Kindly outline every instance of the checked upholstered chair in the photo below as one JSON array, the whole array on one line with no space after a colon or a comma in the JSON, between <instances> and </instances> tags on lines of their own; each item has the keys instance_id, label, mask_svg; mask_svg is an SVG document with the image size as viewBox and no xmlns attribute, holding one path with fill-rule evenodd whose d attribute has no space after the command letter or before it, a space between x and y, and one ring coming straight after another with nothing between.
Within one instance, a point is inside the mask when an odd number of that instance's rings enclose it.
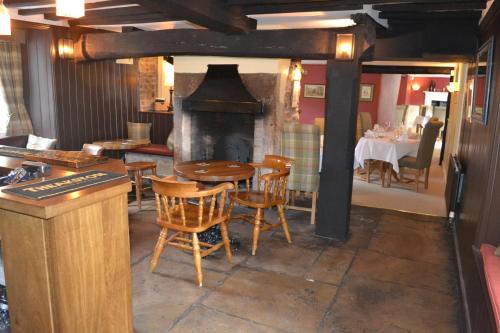
<instances>
[{"instance_id":1,"label":"checked upholstered chair","mask_svg":"<svg viewBox=\"0 0 500 333\"><path fill-rule=\"evenodd\" d=\"M429 173L435 144L441 128L443 126L443 122L439 121L438 118L432 118L423 129L421 139L416 157L408 156L401 158L398 162L400 170L400 176L403 181L404 179L404 169L413 169L415 173L415 189L418 193L420 180L420 174L425 170L425 189L428 189L428 185Z\"/></svg>"},{"instance_id":2,"label":"checked upholstered chair","mask_svg":"<svg viewBox=\"0 0 500 333\"><path fill-rule=\"evenodd\" d=\"M224 246L229 264L232 259L227 227L229 215L225 203L227 191L234 188L233 184L223 183L209 189L200 189L198 183L194 181L182 182L177 181L175 176L161 178L150 176L156 200L157 224L161 225L161 230L150 266L151 273L155 270L159 258L165 246L171 246L179 249L192 251L196 273L196 281L201 288L203 279L201 264L201 258L206 256ZM215 245L199 241L198 234L216 225L220 225L223 241ZM217 200L220 195L220 201ZM169 231L173 232L169 235Z\"/></svg>"},{"instance_id":3,"label":"checked upholstered chair","mask_svg":"<svg viewBox=\"0 0 500 333\"><path fill-rule=\"evenodd\" d=\"M288 243L291 243L291 237L288 228L288 224L284 212L284 207L286 199L286 192L287 180L290 170L291 160L284 157L273 155L266 155L263 163L251 163L257 169L256 186L256 190L236 191L230 193L231 202L229 212L230 217L235 203L247 207L256 209L256 215L244 215L234 216L233 218L245 221L254 225L252 244L252 255L255 255L257 248L260 232L269 230L277 227L282 226ZM270 223L264 219L264 210L277 206L279 222L275 223Z\"/></svg>"},{"instance_id":4,"label":"checked upholstered chair","mask_svg":"<svg viewBox=\"0 0 500 333\"><path fill-rule=\"evenodd\" d=\"M314 125L295 123L291 123L284 126L282 138L282 155L294 160L290 172L287 184L288 195L291 201L287 203L286 209L306 211L311 213L310 223L315 225L317 195L319 187L319 182L320 176L319 172L320 154L320 128ZM303 207L295 205L295 195L302 192L312 193L312 202L311 207Z\"/></svg>"}]
</instances>

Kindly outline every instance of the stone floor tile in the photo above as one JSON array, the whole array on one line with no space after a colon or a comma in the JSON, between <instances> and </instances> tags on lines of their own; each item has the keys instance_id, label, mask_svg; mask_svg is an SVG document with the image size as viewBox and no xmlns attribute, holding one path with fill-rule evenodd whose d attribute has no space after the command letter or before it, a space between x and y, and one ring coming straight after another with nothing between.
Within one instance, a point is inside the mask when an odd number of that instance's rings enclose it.
<instances>
[{"instance_id":1,"label":"stone floor tile","mask_svg":"<svg viewBox=\"0 0 500 333\"><path fill-rule=\"evenodd\" d=\"M315 332L319 325L320 321L332 300L337 290L335 286L314 282L310 282L300 278L295 278L270 272L260 272L248 269L241 269L225 281L223 285L210 294L203 302L207 306L230 314L259 322L289 332Z\"/></svg>"},{"instance_id":2,"label":"stone floor tile","mask_svg":"<svg viewBox=\"0 0 500 333\"><path fill-rule=\"evenodd\" d=\"M355 255L354 251L347 249L343 249L330 247L325 250L307 273L306 272L305 278L337 285L340 284L347 270L348 270Z\"/></svg>"},{"instance_id":3,"label":"stone floor tile","mask_svg":"<svg viewBox=\"0 0 500 333\"><path fill-rule=\"evenodd\" d=\"M455 272L440 264L436 264L419 261L397 258L366 250L360 250L349 272L349 276L358 276L382 281L398 283L410 287L418 288L445 293L452 295L456 294L456 285Z\"/></svg>"},{"instance_id":4,"label":"stone floor tile","mask_svg":"<svg viewBox=\"0 0 500 333\"><path fill-rule=\"evenodd\" d=\"M253 321L232 316L206 307L201 305L193 306L193 309L189 312L190 313L181 320L168 332L175 333L196 333L200 332L209 333L273 333L284 332L271 327L259 324Z\"/></svg>"},{"instance_id":5,"label":"stone floor tile","mask_svg":"<svg viewBox=\"0 0 500 333\"><path fill-rule=\"evenodd\" d=\"M199 288L195 282L194 266L190 266L184 264L162 261L160 261L157 267L156 273L149 273L149 260L144 260L133 267L132 282L132 292L134 323L134 328L137 333L146 333L165 332L192 304L196 302L210 291L214 287L221 284L225 276L218 273L204 271L204 283L205 287Z\"/></svg>"},{"instance_id":6,"label":"stone floor tile","mask_svg":"<svg viewBox=\"0 0 500 333\"><path fill-rule=\"evenodd\" d=\"M131 263L133 265L140 261L146 256L150 255L154 249L160 230L159 226L154 223L154 214L142 213L136 213L129 224L130 235L131 257Z\"/></svg>"},{"instance_id":7,"label":"stone floor tile","mask_svg":"<svg viewBox=\"0 0 500 333\"><path fill-rule=\"evenodd\" d=\"M322 323L321 332L349 333L366 332L380 333L403 332L421 333L436 332L445 333L458 332L457 321L457 299L451 296L430 291L406 287L401 285L361 278L349 278L339 291L335 302Z\"/></svg>"}]
</instances>

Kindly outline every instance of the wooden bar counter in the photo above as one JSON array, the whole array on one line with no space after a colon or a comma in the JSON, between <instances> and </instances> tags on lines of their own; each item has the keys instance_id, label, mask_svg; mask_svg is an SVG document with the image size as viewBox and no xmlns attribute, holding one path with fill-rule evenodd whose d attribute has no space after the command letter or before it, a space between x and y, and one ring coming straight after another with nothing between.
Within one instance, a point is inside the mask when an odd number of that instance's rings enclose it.
<instances>
[{"instance_id":1,"label":"wooden bar counter","mask_svg":"<svg viewBox=\"0 0 500 333\"><path fill-rule=\"evenodd\" d=\"M132 189L129 179L121 179L83 190L43 200L31 200L1 192L0 187L0 237L4 259L8 300L12 332L132 332L131 289L131 276L127 200L127 193ZM126 173L123 161L110 159L105 163L86 168L76 169L54 166L50 178L57 178L91 170L99 170ZM0 172L22 165L23 159L0 156Z\"/></svg>"}]
</instances>

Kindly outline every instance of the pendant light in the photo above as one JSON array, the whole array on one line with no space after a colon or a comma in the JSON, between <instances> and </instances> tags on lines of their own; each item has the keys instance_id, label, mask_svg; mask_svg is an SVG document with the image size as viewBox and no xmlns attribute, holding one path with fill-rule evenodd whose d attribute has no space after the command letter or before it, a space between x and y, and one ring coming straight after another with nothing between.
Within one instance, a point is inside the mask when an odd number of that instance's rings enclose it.
<instances>
[{"instance_id":1,"label":"pendant light","mask_svg":"<svg viewBox=\"0 0 500 333\"><path fill-rule=\"evenodd\" d=\"M56 15L61 17L65 17L78 18L85 16L85 0L56 0Z\"/></svg>"},{"instance_id":2,"label":"pendant light","mask_svg":"<svg viewBox=\"0 0 500 333\"><path fill-rule=\"evenodd\" d=\"M0 0L0 35L9 36L11 35L11 18L8 10L3 3L3 0Z\"/></svg>"}]
</instances>

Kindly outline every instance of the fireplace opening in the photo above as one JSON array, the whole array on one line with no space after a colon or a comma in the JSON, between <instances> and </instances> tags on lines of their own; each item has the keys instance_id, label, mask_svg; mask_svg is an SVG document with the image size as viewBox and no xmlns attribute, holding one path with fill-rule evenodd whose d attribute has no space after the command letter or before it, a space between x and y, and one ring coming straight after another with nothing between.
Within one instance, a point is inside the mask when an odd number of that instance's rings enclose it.
<instances>
[{"instance_id":1,"label":"fireplace opening","mask_svg":"<svg viewBox=\"0 0 500 333\"><path fill-rule=\"evenodd\" d=\"M193 111L191 114L191 158L194 160L208 160L212 159L223 160L230 160L248 163L253 161L253 150L254 136L255 118L254 114L218 112L201 112Z\"/></svg>"}]
</instances>

